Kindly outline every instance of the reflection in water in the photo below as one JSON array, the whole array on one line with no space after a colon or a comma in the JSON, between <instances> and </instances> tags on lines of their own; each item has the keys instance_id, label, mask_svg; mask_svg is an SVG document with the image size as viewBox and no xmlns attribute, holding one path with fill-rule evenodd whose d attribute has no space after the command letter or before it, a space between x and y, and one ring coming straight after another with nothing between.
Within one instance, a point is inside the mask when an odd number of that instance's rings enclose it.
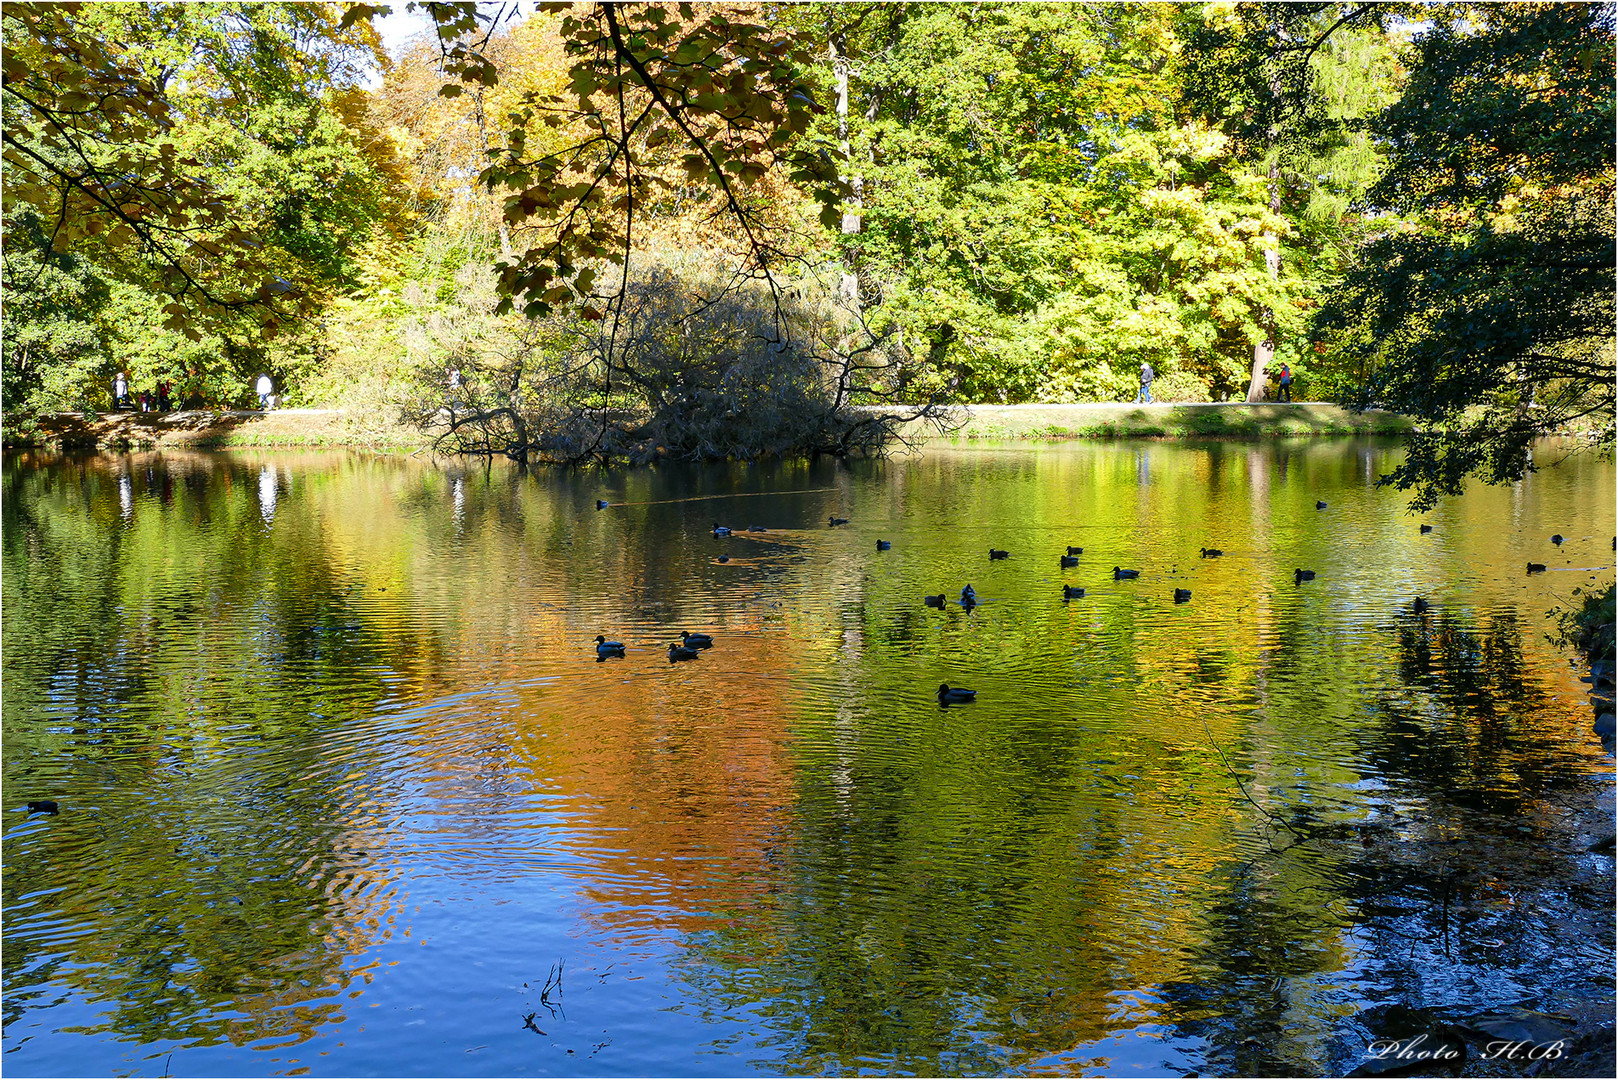
<instances>
[{"instance_id":1,"label":"reflection in water","mask_svg":"<svg viewBox=\"0 0 1618 1080\"><path fill-rule=\"evenodd\" d=\"M265 465L261 470L258 480L258 492L260 512L265 524L273 524L277 498L277 475L273 466Z\"/></svg>"},{"instance_id":2,"label":"reflection in water","mask_svg":"<svg viewBox=\"0 0 1618 1080\"><path fill-rule=\"evenodd\" d=\"M1353 1067L1358 1046L1350 1017L1369 1000L1560 1002L1610 993L1611 937L1598 926L1571 948L1541 911L1601 910L1604 873L1551 843L1558 814L1612 784L1566 665L1536 630L1557 589L1604 562L1611 525L1588 511L1613 469L1587 460L1443 507L1427 537L1376 482L1396 451L1381 443L993 448L858 465L678 466L609 474L466 471L367 455L172 456L128 460L9 457L4 474L4 780L9 799L59 798L59 817L14 817L4 838L6 1064L37 1072L177 1071L381 1073L593 1074L1087 1071L1285 1074ZM665 649L685 629L715 635L699 662L669 665ZM971 581L982 603L930 609L920 599ZM942 680L977 688L977 703L940 709L932 692ZM596 664L596 634L626 642L626 658ZM767 525L769 532L713 537L714 519ZM538 990L563 960L566 1008ZM1086 549L1076 569L1056 562L1068 544ZM1558 572L1524 581L1530 555ZM1114 564L1142 567L1140 580L1113 581Z\"/></svg>"}]
</instances>

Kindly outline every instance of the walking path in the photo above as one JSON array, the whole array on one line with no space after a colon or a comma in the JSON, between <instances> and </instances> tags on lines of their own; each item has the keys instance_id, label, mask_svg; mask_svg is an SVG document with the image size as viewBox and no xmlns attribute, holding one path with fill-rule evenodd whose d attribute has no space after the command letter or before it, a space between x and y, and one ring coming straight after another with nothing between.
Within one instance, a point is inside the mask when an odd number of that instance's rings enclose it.
<instances>
[{"instance_id":1,"label":"walking path","mask_svg":"<svg viewBox=\"0 0 1618 1080\"><path fill-rule=\"evenodd\" d=\"M1395 414L1373 411L1358 413L1330 403L1153 403L1039 404L947 406L948 438L985 440L1093 437L1258 437L1295 435L1392 433L1411 430L1410 420ZM158 413L118 412L88 418L79 412L40 417L40 428L49 440L64 446L92 447L271 446L360 446L415 447L421 444L412 432L390 426L385 418L360 411L288 408L272 410L187 410ZM936 429L924 424L910 424L907 437L937 437Z\"/></svg>"}]
</instances>

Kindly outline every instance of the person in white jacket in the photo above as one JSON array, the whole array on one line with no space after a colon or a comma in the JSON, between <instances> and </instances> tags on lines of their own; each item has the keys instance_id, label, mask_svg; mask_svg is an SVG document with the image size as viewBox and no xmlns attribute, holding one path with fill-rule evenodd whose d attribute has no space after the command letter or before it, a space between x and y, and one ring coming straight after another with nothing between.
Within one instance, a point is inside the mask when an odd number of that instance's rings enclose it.
<instances>
[{"instance_id":1,"label":"person in white jacket","mask_svg":"<svg viewBox=\"0 0 1618 1080\"><path fill-rule=\"evenodd\" d=\"M261 373L256 379L256 391L259 397L261 409L268 410L270 406L269 400L273 390L273 384L271 379L266 373Z\"/></svg>"}]
</instances>

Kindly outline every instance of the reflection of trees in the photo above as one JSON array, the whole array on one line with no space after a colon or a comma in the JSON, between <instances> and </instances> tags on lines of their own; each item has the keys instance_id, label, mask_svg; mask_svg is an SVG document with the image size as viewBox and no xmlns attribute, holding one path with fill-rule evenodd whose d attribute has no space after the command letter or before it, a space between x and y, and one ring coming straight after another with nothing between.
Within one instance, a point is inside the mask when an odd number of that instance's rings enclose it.
<instances>
[{"instance_id":1,"label":"reflection of trees","mask_svg":"<svg viewBox=\"0 0 1618 1080\"><path fill-rule=\"evenodd\" d=\"M1565 751L1520 624L1498 614L1476 626L1447 610L1370 625L1342 573L1294 590L1286 544L1328 554L1343 541L1312 505L1316 488L1361 481L1354 465L1318 449L1213 447L1198 453L1153 450L1151 499L1135 498L1135 459L1100 447L1069 455L977 454L962 464L786 464L531 476L356 456L291 468L277 455L275 516L265 523L261 458L169 458L6 469L4 534L6 783L66 792L67 811L6 841L8 1023L54 984L118 1003L107 1026L142 1037L246 1040L323 1024L350 957L384 932L392 902L377 864L390 830L376 818L414 774L460 844L426 843L412 858L454 860L504 845L471 872L480 881L573 859L588 931L635 949L687 948L676 967L717 1015L765 1017L772 1060L802 1071L996 1072L1072 1051L1133 1023L1164 1023L1207 1044L1222 1071L1281 1072L1331 1044L1313 988L1333 982L1357 905L1402 905L1436 941L1448 864L1424 854L1392 867L1382 848L1437 853L1478 797L1504 810L1554 791ZM1170 607L1165 580L1135 589L1103 581L1082 604L1056 601L1056 552L1069 543L1130 549L1197 578L1194 605ZM587 641L600 629L646 651L683 629L715 631L722 646L695 665L593 664ZM1492 874L1452 880L1450 944L1458 957L1481 946L1459 920L1504 880ZM1347 788L1370 775L1423 808L1403 834L1363 819L1382 796ZM1317 839L1304 844L1255 817L1208 742L1213 738L1261 804ZM923 609L919 596L973 581L994 600L973 614ZM940 711L930 696L945 670L986 691L978 707ZM386 704L416 703L410 723L376 732ZM711 521L772 530L714 541ZM903 540L878 557L861 526ZM989 542L1016 552L986 580ZM1216 565L1193 554L1216 543L1232 552ZM523 819L525 794L546 811ZM833 511L856 526L825 530Z\"/></svg>"},{"instance_id":2,"label":"reflection of trees","mask_svg":"<svg viewBox=\"0 0 1618 1080\"><path fill-rule=\"evenodd\" d=\"M1453 613L1400 616L1394 632L1400 693L1383 695L1377 707L1384 720L1379 736L1367 749L1368 762L1381 775L1415 783L1449 801L1498 812L1512 812L1550 787L1566 786L1572 759L1556 752L1558 737L1535 721L1549 703L1545 691L1526 669L1522 650L1524 631L1513 611L1497 611L1480 627ZM1544 746L1530 745L1543 738Z\"/></svg>"},{"instance_id":3,"label":"reflection of trees","mask_svg":"<svg viewBox=\"0 0 1618 1080\"><path fill-rule=\"evenodd\" d=\"M383 694L382 670L406 660L410 645L369 627L306 505L280 491L273 532L262 515L258 466L232 459L147 457L7 464L4 510L5 762L7 788L47 790L67 808L45 836L8 840L5 871L7 1023L28 1010L31 986L56 982L109 1005L106 1028L145 1041L246 1042L277 1032L304 1038L337 1009L333 995L352 977L343 964L382 934L392 900L369 851L380 832L363 785L343 780L360 762L331 753L333 740ZM122 495L133 501L126 524Z\"/></svg>"},{"instance_id":4,"label":"reflection of trees","mask_svg":"<svg viewBox=\"0 0 1618 1080\"><path fill-rule=\"evenodd\" d=\"M1300 1062L1315 1062L1327 1073L1322 1053L1331 1036L1305 1001L1294 1001L1294 993L1307 1000L1317 974L1341 969L1345 961L1341 922L1325 908L1326 891L1320 887L1319 868L1292 864L1313 862L1305 852L1293 852L1290 859L1235 864L1222 869L1218 900L1198 917L1198 929L1184 978L1158 988L1163 1001L1171 1007L1177 1030L1206 1044L1205 1072L1213 1075L1294 1076ZM1299 883L1314 881L1301 892Z\"/></svg>"}]
</instances>

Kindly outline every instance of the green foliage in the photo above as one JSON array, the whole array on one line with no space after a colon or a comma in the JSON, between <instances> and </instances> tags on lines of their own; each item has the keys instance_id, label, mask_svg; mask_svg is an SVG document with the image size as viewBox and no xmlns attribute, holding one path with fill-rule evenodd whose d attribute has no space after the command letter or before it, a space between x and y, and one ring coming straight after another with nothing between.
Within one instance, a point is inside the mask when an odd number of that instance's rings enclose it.
<instances>
[{"instance_id":1,"label":"green foliage","mask_svg":"<svg viewBox=\"0 0 1618 1080\"><path fill-rule=\"evenodd\" d=\"M1143 361L1176 380L1176 392L1226 397L1246 384L1247 358L1256 343L1277 335L1280 358L1298 366L1306 314L1335 263L1318 259L1321 229L1306 233L1273 207L1258 163L1235 155L1230 137L1174 110L1188 13L1177 8L1029 4L882 9L850 4L824 16L845 41L852 69L848 122L850 170L862 173L861 229L844 238L844 261L880 284L881 316L925 344L939 381L962 400L1127 400L1136 394L1135 373ZM1279 277L1267 271L1265 249L1286 248Z\"/></svg>"},{"instance_id":2,"label":"green foliage","mask_svg":"<svg viewBox=\"0 0 1618 1080\"><path fill-rule=\"evenodd\" d=\"M25 207L7 219L3 279L5 317L0 327L0 376L4 376L0 391L7 405L35 397L82 406L101 402L91 391L100 376L111 363L96 313L107 300L108 283L85 261L65 253L52 252L38 214Z\"/></svg>"},{"instance_id":3,"label":"green foliage","mask_svg":"<svg viewBox=\"0 0 1618 1080\"><path fill-rule=\"evenodd\" d=\"M1603 589L1584 594L1577 608L1556 608L1546 614L1556 622L1557 633L1549 637L1552 643L1563 649L1575 649L1584 654L1591 662L1605 660L1609 667L1615 660L1615 624L1618 620L1618 601L1615 597L1615 585L1609 584Z\"/></svg>"},{"instance_id":4,"label":"green foliage","mask_svg":"<svg viewBox=\"0 0 1618 1080\"><path fill-rule=\"evenodd\" d=\"M137 390L170 381L179 400L245 404L247 379L260 368L280 377L310 351L315 332L307 319L326 298L353 281L353 255L384 216L398 209L375 153L348 123L340 90L375 53L374 31L336 29L333 13L323 5L209 3L197 4L8 5L5 14L6 344L5 405L9 418L37 410L109 405L113 372L127 369ZM65 305L64 280L31 272L29 260L93 275L102 287L81 290ZM111 94L117 107L87 107L83 98Z\"/></svg>"},{"instance_id":5,"label":"green foliage","mask_svg":"<svg viewBox=\"0 0 1618 1080\"><path fill-rule=\"evenodd\" d=\"M1474 473L1493 483L1515 480L1534 467L1529 452L1535 439L1577 426L1593 428L1600 444L1612 446L1614 409L1614 144L1613 15L1610 6L1503 4L1480 9L1473 20L1439 20L1416 41L1409 87L1376 121L1393 148L1389 170L1364 198L1368 209L1403 215L1407 223L1385 229L1367 245L1321 318L1321 329L1353 364L1351 401L1402 411L1427 421L1430 430L1412 440L1408 459L1383 481L1413 492L1413 506L1428 508Z\"/></svg>"}]
</instances>

